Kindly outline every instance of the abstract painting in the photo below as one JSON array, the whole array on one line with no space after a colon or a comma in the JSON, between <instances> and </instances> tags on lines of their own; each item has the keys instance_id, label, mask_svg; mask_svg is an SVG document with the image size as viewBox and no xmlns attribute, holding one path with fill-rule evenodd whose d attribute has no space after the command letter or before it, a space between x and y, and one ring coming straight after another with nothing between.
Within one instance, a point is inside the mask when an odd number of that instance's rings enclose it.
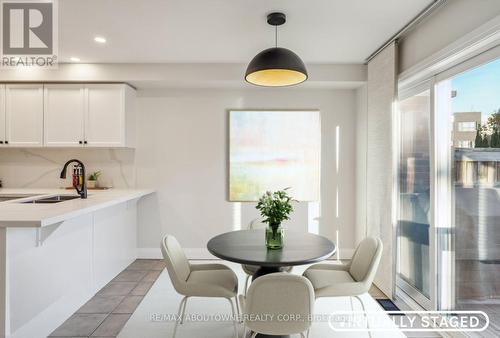
<instances>
[{"instance_id":1,"label":"abstract painting","mask_svg":"<svg viewBox=\"0 0 500 338\"><path fill-rule=\"evenodd\" d=\"M260 196L267 191L275 191L290 187L290 194L298 201L314 201L319 200L320 188L321 126L320 111L238 111L229 111L230 124L229 187L229 201L257 201Z\"/></svg>"}]
</instances>

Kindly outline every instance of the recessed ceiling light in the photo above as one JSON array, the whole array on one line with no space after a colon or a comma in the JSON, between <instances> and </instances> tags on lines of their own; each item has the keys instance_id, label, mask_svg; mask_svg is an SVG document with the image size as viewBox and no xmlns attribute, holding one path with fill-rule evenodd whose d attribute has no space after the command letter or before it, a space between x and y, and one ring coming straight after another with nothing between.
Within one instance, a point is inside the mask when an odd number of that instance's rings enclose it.
<instances>
[{"instance_id":1,"label":"recessed ceiling light","mask_svg":"<svg viewBox=\"0 0 500 338\"><path fill-rule=\"evenodd\" d=\"M70 57L70 61L75 62L80 62L81 61L80 58L76 57Z\"/></svg>"},{"instance_id":2,"label":"recessed ceiling light","mask_svg":"<svg viewBox=\"0 0 500 338\"><path fill-rule=\"evenodd\" d=\"M106 43L106 39L105 38L100 36L96 36L94 39L95 42L103 44Z\"/></svg>"}]
</instances>

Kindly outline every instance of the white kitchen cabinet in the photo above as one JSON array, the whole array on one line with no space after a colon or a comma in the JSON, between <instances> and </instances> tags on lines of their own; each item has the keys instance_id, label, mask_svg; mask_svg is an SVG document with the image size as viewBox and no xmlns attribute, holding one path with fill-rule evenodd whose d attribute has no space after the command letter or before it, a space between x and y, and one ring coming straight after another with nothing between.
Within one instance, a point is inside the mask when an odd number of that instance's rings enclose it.
<instances>
[{"instance_id":1,"label":"white kitchen cabinet","mask_svg":"<svg viewBox=\"0 0 500 338\"><path fill-rule=\"evenodd\" d=\"M36 147L40 146L55 147L105 147L109 148L128 147L133 147L135 134L135 90L125 84L9 84L0 86L0 147L14 146L19 147Z\"/></svg>"},{"instance_id":2,"label":"white kitchen cabinet","mask_svg":"<svg viewBox=\"0 0 500 338\"><path fill-rule=\"evenodd\" d=\"M43 145L43 84L9 84L5 86L6 112L6 133L5 142L8 146L27 147L37 147Z\"/></svg>"},{"instance_id":3,"label":"white kitchen cabinet","mask_svg":"<svg viewBox=\"0 0 500 338\"><path fill-rule=\"evenodd\" d=\"M5 136L6 136L5 131L6 133L6 121L5 108L6 104L5 99L5 85L0 85L0 147L5 146L4 143L6 139Z\"/></svg>"},{"instance_id":4,"label":"white kitchen cabinet","mask_svg":"<svg viewBox=\"0 0 500 338\"><path fill-rule=\"evenodd\" d=\"M83 85L77 84L46 84L44 87L44 145L50 147L83 146L84 142L84 120L86 107L85 100L85 90Z\"/></svg>"},{"instance_id":5,"label":"white kitchen cabinet","mask_svg":"<svg viewBox=\"0 0 500 338\"><path fill-rule=\"evenodd\" d=\"M133 140L135 124L134 116L135 104L135 91L127 85L121 84L87 84L85 87L86 94L85 133L85 146L94 147L129 147L133 145Z\"/></svg>"}]
</instances>

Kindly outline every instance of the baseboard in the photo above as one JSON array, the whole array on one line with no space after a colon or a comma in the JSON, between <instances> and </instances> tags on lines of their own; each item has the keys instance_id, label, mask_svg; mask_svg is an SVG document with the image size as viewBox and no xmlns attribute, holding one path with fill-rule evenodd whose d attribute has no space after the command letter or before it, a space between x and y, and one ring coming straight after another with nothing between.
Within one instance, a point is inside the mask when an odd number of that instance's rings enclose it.
<instances>
[{"instance_id":1,"label":"baseboard","mask_svg":"<svg viewBox=\"0 0 500 338\"><path fill-rule=\"evenodd\" d=\"M188 259L197 260L214 260L218 258L209 253L206 248L184 248L184 251ZM161 259L162 257L160 248L138 248L137 251L138 258L143 259ZM346 249L340 249L340 259L351 259L355 249ZM336 255L335 255L329 259L333 260L337 259Z\"/></svg>"}]
</instances>

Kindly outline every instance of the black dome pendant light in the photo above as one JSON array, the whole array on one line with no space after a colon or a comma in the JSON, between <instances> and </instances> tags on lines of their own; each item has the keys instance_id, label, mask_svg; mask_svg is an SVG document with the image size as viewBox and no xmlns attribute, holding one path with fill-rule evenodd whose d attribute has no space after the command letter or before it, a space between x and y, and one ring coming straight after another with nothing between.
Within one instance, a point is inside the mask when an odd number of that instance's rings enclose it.
<instances>
[{"instance_id":1,"label":"black dome pendant light","mask_svg":"<svg viewBox=\"0 0 500 338\"><path fill-rule=\"evenodd\" d=\"M277 47L277 27L286 22L286 17L284 13L277 12L267 15L267 23L271 25L275 26L275 47L264 50L255 56L248 65L245 76L245 80L250 83L256 85L270 87L276 87L296 85L305 81L308 77L306 68L299 56L290 50L285 48Z\"/></svg>"}]
</instances>

